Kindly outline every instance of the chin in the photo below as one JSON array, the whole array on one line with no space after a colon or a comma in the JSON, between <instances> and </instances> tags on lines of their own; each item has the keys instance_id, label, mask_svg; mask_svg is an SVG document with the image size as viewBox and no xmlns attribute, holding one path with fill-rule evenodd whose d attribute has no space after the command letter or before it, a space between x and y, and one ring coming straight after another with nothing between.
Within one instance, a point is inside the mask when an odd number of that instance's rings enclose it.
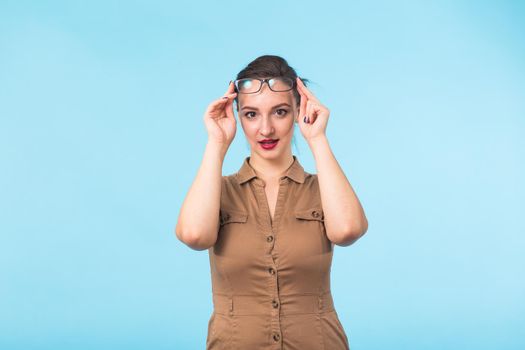
<instances>
[{"instance_id":1,"label":"chin","mask_svg":"<svg viewBox=\"0 0 525 350\"><path fill-rule=\"evenodd\" d=\"M263 149L260 149L260 145L256 143L256 147L258 148L256 152L259 157L265 159L278 159L283 156L284 151L281 144L277 145L277 149L271 150L272 151L267 151Z\"/></svg>"},{"instance_id":2,"label":"chin","mask_svg":"<svg viewBox=\"0 0 525 350\"><path fill-rule=\"evenodd\" d=\"M266 159L273 159L278 157L279 155L279 153L277 152L266 152L256 151L258 152L254 152L261 158Z\"/></svg>"}]
</instances>

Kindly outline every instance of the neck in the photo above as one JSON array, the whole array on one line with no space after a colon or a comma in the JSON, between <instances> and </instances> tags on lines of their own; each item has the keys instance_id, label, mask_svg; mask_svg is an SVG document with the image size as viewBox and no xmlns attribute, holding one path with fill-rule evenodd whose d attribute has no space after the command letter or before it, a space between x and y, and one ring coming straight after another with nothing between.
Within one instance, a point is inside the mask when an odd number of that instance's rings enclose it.
<instances>
[{"instance_id":1,"label":"neck","mask_svg":"<svg viewBox=\"0 0 525 350\"><path fill-rule=\"evenodd\" d=\"M285 174L294 161L292 154L290 152L280 158L276 159L266 159L261 157L256 154L252 153L250 156L249 163L255 171L258 177L262 178L264 180L276 180Z\"/></svg>"}]
</instances>

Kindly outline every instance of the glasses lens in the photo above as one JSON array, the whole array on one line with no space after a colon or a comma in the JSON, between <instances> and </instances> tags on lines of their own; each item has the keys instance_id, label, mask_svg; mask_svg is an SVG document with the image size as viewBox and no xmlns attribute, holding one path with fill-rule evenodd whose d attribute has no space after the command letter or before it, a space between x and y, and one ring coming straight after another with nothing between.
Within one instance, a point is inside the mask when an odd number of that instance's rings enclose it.
<instances>
[{"instance_id":1,"label":"glasses lens","mask_svg":"<svg viewBox=\"0 0 525 350\"><path fill-rule=\"evenodd\" d=\"M243 93L254 93L260 90L261 84L261 80L250 78L246 78L244 79L240 79L236 81L236 85L238 92ZM290 78L284 77L276 77L268 80L268 84L271 90L278 92L284 91L288 91L292 89L294 85L294 81Z\"/></svg>"},{"instance_id":2,"label":"glasses lens","mask_svg":"<svg viewBox=\"0 0 525 350\"><path fill-rule=\"evenodd\" d=\"M287 91L292 89L293 87L293 80L289 78L283 77L279 77L277 78L273 78L269 80L269 84L271 89L274 91Z\"/></svg>"},{"instance_id":3,"label":"glasses lens","mask_svg":"<svg viewBox=\"0 0 525 350\"><path fill-rule=\"evenodd\" d=\"M237 87L240 93L252 93L257 91L260 87L261 82L259 80L253 79L241 79L237 81Z\"/></svg>"}]
</instances>

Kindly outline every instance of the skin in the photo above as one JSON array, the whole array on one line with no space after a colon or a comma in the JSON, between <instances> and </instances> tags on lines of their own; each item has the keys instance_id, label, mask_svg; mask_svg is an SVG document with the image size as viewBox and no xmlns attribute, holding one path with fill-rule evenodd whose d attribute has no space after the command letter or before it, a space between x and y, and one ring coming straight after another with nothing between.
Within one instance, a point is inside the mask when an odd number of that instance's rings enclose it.
<instances>
[{"instance_id":1,"label":"skin","mask_svg":"<svg viewBox=\"0 0 525 350\"><path fill-rule=\"evenodd\" d=\"M299 112L299 107L291 91L287 92L275 92L269 89L268 84L263 84L260 91L255 94L239 94L238 114L244 134L251 148L250 163L265 185L265 190L272 219L275 211L279 185L279 179L291 165L293 161L291 146L291 142L293 135L295 118ZM265 150L258 142L264 139L279 139L277 145L271 150Z\"/></svg>"},{"instance_id":2,"label":"skin","mask_svg":"<svg viewBox=\"0 0 525 350\"><path fill-rule=\"evenodd\" d=\"M265 189L271 214L273 216L275 208L280 178L293 162L291 143L295 123L297 123L315 158L327 236L333 243L342 246L351 245L367 231L368 223L362 207L352 187L331 151L325 132L330 112L297 77L297 88L301 97L301 104L297 103L292 92L275 92L270 90L267 84L263 84L261 90L255 94L240 94L238 100L238 114L244 134L251 148L250 164L265 184ZM213 246L217 238L221 188L222 166L227 150L235 137L237 124L233 111L233 101L236 95L232 81L224 96L212 102L208 107L204 115L204 120L209 136L202 162L196 177L182 205L175 231L178 238L187 245L196 250L203 250ZM273 150L264 150L257 141L267 138L280 140ZM210 199L203 203L202 198Z\"/></svg>"}]
</instances>

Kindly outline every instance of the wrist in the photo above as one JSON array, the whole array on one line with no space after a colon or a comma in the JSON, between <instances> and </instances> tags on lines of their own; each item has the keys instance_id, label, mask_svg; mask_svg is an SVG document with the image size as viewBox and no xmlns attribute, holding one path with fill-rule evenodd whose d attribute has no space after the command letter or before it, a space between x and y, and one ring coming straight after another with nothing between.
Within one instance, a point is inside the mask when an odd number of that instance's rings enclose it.
<instances>
[{"instance_id":1,"label":"wrist","mask_svg":"<svg viewBox=\"0 0 525 350\"><path fill-rule=\"evenodd\" d=\"M209 139L206 145L206 151L210 152L214 154L223 158L224 158L230 145L214 141Z\"/></svg>"},{"instance_id":2,"label":"wrist","mask_svg":"<svg viewBox=\"0 0 525 350\"><path fill-rule=\"evenodd\" d=\"M325 134L321 134L323 135L320 135L307 139L307 142L310 147L314 147L321 144L327 144L328 142L327 138Z\"/></svg>"}]
</instances>

